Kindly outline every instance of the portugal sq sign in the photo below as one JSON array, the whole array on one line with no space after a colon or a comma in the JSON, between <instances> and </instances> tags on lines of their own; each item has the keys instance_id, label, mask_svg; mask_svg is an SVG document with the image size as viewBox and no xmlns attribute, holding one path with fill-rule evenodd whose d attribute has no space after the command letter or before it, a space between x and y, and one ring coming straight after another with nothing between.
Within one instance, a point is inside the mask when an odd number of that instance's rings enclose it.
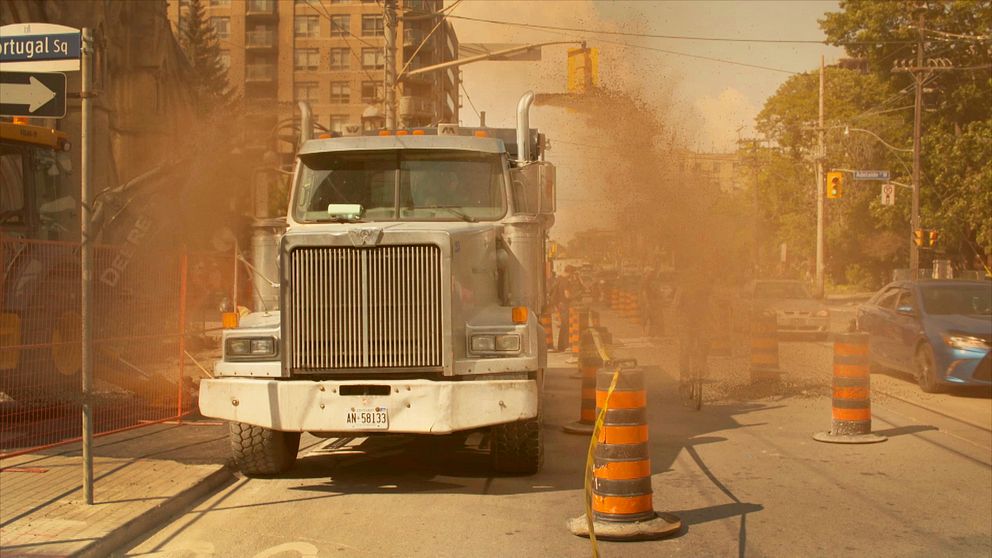
<instances>
[{"instance_id":1,"label":"portugal sq sign","mask_svg":"<svg viewBox=\"0 0 992 558\"><path fill-rule=\"evenodd\" d=\"M0 26L0 72L15 71L40 72L78 71L80 67L81 49L81 30L66 26L47 23L16 23Z\"/></svg>"}]
</instances>

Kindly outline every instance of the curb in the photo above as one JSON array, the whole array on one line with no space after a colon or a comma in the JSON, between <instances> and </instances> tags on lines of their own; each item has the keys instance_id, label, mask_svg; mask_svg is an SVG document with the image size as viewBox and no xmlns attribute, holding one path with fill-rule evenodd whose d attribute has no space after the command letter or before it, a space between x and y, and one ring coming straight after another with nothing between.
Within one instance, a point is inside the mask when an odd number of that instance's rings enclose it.
<instances>
[{"instance_id":1,"label":"curb","mask_svg":"<svg viewBox=\"0 0 992 558\"><path fill-rule=\"evenodd\" d=\"M118 526L103 537L84 548L72 554L73 557L84 558L99 558L118 554L127 545L143 536L150 530L191 506L217 489L235 479L234 473L225 465L221 465L217 470L201 479L191 486L153 508L142 513Z\"/></svg>"}]
</instances>

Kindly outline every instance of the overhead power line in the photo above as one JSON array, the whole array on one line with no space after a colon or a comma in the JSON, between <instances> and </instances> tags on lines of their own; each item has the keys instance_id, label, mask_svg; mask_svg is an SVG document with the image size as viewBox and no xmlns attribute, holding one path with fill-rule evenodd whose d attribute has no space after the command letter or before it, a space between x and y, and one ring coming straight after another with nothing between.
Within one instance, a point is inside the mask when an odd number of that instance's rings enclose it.
<instances>
[{"instance_id":1,"label":"overhead power line","mask_svg":"<svg viewBox=\"0 0 992 558\"><path fill-rule=\"evenodd\" d=\"M819 44L824 45L831 44L824 40L750 38L718 37L655 34L581 28L495 20L462 16L449 15L448 18L491 24L538 29L563 31L642 38L720 42L758 43L777 44ZM900 44L913 44L914 41L899 41L857 41L837 43L838 46L855 45Z\"/></svg>"}]
</instances>

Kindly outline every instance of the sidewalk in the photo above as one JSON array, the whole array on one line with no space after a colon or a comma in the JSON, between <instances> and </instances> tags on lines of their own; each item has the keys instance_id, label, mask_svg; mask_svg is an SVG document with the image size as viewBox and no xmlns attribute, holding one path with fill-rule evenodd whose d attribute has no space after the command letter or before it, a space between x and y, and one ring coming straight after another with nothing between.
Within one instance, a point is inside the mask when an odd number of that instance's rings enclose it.
<instances>
[{"instance_id":1,"label":"sidewalk","mask_svg":"<svg viewBox=\"0 0 992 558\"><path fill-rule=\"evenodd\" d=\"M182 511L213 490L234 478L225 463L228 453L226 425L201 420L186 423L153 425L96 439L94 446L94 506L83 504L81 448L78 443L2 460L0 464L0 554L5 557L26 556L106 556L159 523Z\"/></svg>"}]
</instances>

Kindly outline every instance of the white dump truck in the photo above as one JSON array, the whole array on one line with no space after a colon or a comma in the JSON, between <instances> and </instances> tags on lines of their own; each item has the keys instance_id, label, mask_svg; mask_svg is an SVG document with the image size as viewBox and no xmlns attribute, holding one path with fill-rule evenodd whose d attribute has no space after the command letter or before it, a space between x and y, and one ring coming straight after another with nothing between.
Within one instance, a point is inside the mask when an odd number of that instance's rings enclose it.
<instances>
[{"instance_id":1,"label":"white dump truck","mask_svg":"<svg viewBox=\"0 0 992 558\"><path fill-rule=\"evenodd\" d=\"M517 129L439 127L307 140L299 150L285 233L279 245L279 310L246 315L237 328L224 331L223 360L217 363L214 378L201 382L199 402L203 415L228 420L235 462L246 475L271 475L287 470L296 460L301 432L343 437L368 436L376 433L438 435L489 429L493 468L500 473L535 474L542 465L541 391L547 352L539 315L545 307L546 236L555 219L555 168L543 160L544 137L529 126L527 115L534 96L529 92L518 102Z\"/></svg>"}]
</instances>

